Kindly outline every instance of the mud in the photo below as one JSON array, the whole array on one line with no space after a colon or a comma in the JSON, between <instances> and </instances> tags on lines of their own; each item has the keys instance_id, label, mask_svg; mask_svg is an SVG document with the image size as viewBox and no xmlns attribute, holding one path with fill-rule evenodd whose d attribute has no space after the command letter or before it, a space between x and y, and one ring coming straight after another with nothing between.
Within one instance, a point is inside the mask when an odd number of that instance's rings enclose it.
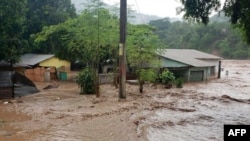
<instances>
[{"instance_id":1,"label":"mud","mask_svg":"<svg viewBox=\"0 0 250 141\"><path fill-rule=\"evenodd\" d=\"M250 124L250 61L246 60L224 60L222 63L223 70L221 79L213 79L207 82L197 83L188 83L184 85L184 88L178 89L177 88L167 89L160 85L154 86L146 83L144 93L139 95L138 86L127 84L127 101L118 101L118 89L111 85L103 85L100 87L101 93L101 97L97 99L95 95L79 95L79 89L77 85L74 81L61 81L57 82L58 86L51 89L42 90L51 83L36 83L37 87L42 91L37 94L22 97L11 100L0 101L0 140L13 141L18 141L22 140L31 141L48 141L52 140L61 141L117 141L141 141L147 140L152 141L170 140L169 141L179 140L192 141L196 140L203 141L218 141L223 140L223 124Z\"/></svg>"}]
</instances>

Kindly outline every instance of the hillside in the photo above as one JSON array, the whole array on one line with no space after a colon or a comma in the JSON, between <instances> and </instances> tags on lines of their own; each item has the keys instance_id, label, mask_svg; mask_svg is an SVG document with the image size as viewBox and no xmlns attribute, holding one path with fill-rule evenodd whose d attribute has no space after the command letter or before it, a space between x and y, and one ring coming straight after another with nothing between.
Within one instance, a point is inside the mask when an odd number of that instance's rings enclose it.
<instances>
[{"instance_id":1,"label":"hillside","mask_svg":"<svg viewBox=\"0 0 250 141\"><path fill-rule=\"evenodd\" d=\"M208 25L198 24L183 22L172 22L167 18L162 19L149 22L159 30L154 31L160 38L162 42L168 46L168 48L174 48L195 49L220 56L224 58L231 59L250 59L250 47L244 40L241 33L240 29L234 28L229 23L227 18L223 17L213 16L211 21Z\"/></svg>"}]
</instances>

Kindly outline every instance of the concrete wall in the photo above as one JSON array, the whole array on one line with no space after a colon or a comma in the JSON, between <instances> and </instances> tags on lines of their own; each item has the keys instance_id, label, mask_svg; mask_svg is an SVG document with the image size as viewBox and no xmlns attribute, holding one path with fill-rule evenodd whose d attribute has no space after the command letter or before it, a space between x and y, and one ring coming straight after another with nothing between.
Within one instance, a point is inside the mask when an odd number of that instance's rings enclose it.
<instances>
[{"instance_id":1,"label":"concrete wall","mask_svg":"<svg viewBox=\"0 0 250 141\"><path fill-rule=\"evenodd\" d=\"M202 60L208 62L212 65L210 66L215 66L215 74L219 73L218 72L219 64L219 60L207 60L209 59L205 60L204 59Z\"/></svg>"},{"instance_id":2,"label":"concrete wall","mask_svg":"<svg viewBox=\"0 0 250 141\"><path fill-rule=\"evenodd\" d=\"M114 80L114 74L110 73L111 74L99 74L99 83L102 84L113 84Z\"/></svg>"}]
</instances>

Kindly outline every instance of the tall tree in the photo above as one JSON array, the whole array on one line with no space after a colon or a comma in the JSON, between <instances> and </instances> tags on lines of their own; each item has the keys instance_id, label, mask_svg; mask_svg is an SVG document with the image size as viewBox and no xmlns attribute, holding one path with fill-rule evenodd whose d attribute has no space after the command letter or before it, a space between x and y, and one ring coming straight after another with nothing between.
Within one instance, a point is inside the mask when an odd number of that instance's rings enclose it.
<instances>
[{"instance_id":1,"label":"tall tree","mask_svg":"<svg viewBox=\"0 0 250 141\"><path fill-rule=\"evenodd\" d=\"M25 16L26 8L25 9L26 4L26 0L1 0L0 3L0 60L4 60L13 63L17 62L21 54L24 49L24 45L23 47L24 42L22 38L23 29L22 27L25 20Z\"/></svg>"},{"instance_id":2,"label":"tall tree","mask_svg":"<svg viewBox=\"0 0 250 141\"><path fill-rule=\"evenodd\" d=\"M129 67L134 68L139 82L139 92L142 93L143 91L143 85L145 81L149 81L154 82L156 79L156 73L159 66L159 61L155 55L157 50L158 49L163 48L163 43L162 45L157 35L155 35L153 31L155 30L152 26L148 25L129 25L128 30L127 54Z\"/></svg>"},{"instance_id":3,"label":"tall tree","mask_svg":"<svg viewBox=\"0 0 250 141\"><path fill-rule=\"evenodd\" d=\"M247 42L250 43L250 1L248 0L225 0L225 2L222 11L224 11L226 16L230 17L230 20L232 24L241 29ZM205 24L209 23L209 15L214 11L219 11L220 9L221 4L220 0L181 0L182 5L184 6L179 9L179 12L184 12L184 18L185 18L192 21L201 22Z\"/></svg>"},{"instance_id":4,"label":"tall tree","mask_svg":"<svg viewBox=\"0 0 250 141\"><path fill-rule=\"evenodd\" d=\"M87 9L80 15L76 19L72 19L58 25L50 26L46 27L39 33L33 36L35 42L40 49L40 52L49 53L55 53L58 57L74 61L79 60L93 67L97 63L103 63L111 57L113 58L115 57L113 54L117 47L119 33L118 32L118 18L115 16L110 14L108 10L102 7L101 2L100 5L95 8L91 7L92 8Z\"/></svg>"},{"instance_id":5,"label":"tall tree","mask_svg":"<svg viewBox=\"0 0 250 141\"><path fill-rule=\"evenodd\" d=\"M89 1L95 3L88 3L88 7L75 19L72 19L58 25L50 26L46 27L39 33L34 36L33 37L36 43L40 46L42 50L47 52L54 53L60 58L62 58L74 61L75 60L79 60L82 62L86 63L89 67L96 68L96 64L102 64L107 63L107 60L115 60L117 55L113 55L118 53L117 46L119 41L118 37L119 33L119 21L117 16L110 14L109 10L105 9L102 5L98 0L91 0ZM144 64L151 65L155 65L156 60L155 55L156 49L162 45L157 35L152 32L156 29L149 25L133 25L129 24L128 37L127 51L128 61L132 67L136 67L136 71L140 80L140 84L142 84L146 81L153 80L155 75L154 70L149 70L145 68Z\"/></svg>"},{"instance_id":6,"label":"tall tree","mask_svg":"<svg viewBox=\"0 0 250 141\"><path fill-rule=\"evenodd\" d=\"M26 25L25 36L24 34L25 39L29 39L29 36L36 33L40 32L44 26L55 25L64 22L69 19L71 18L75 18L76 16L76 12L75 8L73 4L71 4L71 0L28 0L27 6L28 12L27 10L26 18L27 20L25 24Z\"/></svg>"}]
</instances>

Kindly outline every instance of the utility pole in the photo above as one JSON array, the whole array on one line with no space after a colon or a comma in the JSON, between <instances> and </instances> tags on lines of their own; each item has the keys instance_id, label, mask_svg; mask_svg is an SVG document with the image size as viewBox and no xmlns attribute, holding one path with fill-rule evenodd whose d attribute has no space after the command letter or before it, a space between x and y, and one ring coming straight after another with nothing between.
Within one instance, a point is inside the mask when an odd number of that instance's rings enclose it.
<instances>
[{"instance_id":1,"label":"utility pole","mask_svg":"<svg viewBox=\"0 0 250 141\"><path fill-rule=\"evenodd\" d=\"M221 60L219 62L218 73L218 77L220 80L221 76Z\"/></svg>"},{"instance_id":2,"label":"utility pole","mask_svg":"<svg viewBox=\"0 0 250 141\"><path fill-rule=\"evenodd\" d=\"M119 99L126 99L126 90L125 92L126 86L125 84L126 80L126 52L125 48L126 38L126 33L127 15L127 0L120 0L120 35L119 52Z\"/></svg>"},{"instance_id":3,"label":"utility pole","mask_svg":"<svg viewBox=\"0 0 250 141\"><path fill-rule=\"evenodd\" d=\"M98 19L97 24L97 50L96 65L96 97L100 97L100 91L99 76L99 59L100 61L99 56L99 45L100 37L100 33L99 29L100 31L99 25L100 27L100 16L99 11L100 7L99 9L100 4L100 0L98 0L98 6L97 21Z\"/></svg>"}]
</instances>

